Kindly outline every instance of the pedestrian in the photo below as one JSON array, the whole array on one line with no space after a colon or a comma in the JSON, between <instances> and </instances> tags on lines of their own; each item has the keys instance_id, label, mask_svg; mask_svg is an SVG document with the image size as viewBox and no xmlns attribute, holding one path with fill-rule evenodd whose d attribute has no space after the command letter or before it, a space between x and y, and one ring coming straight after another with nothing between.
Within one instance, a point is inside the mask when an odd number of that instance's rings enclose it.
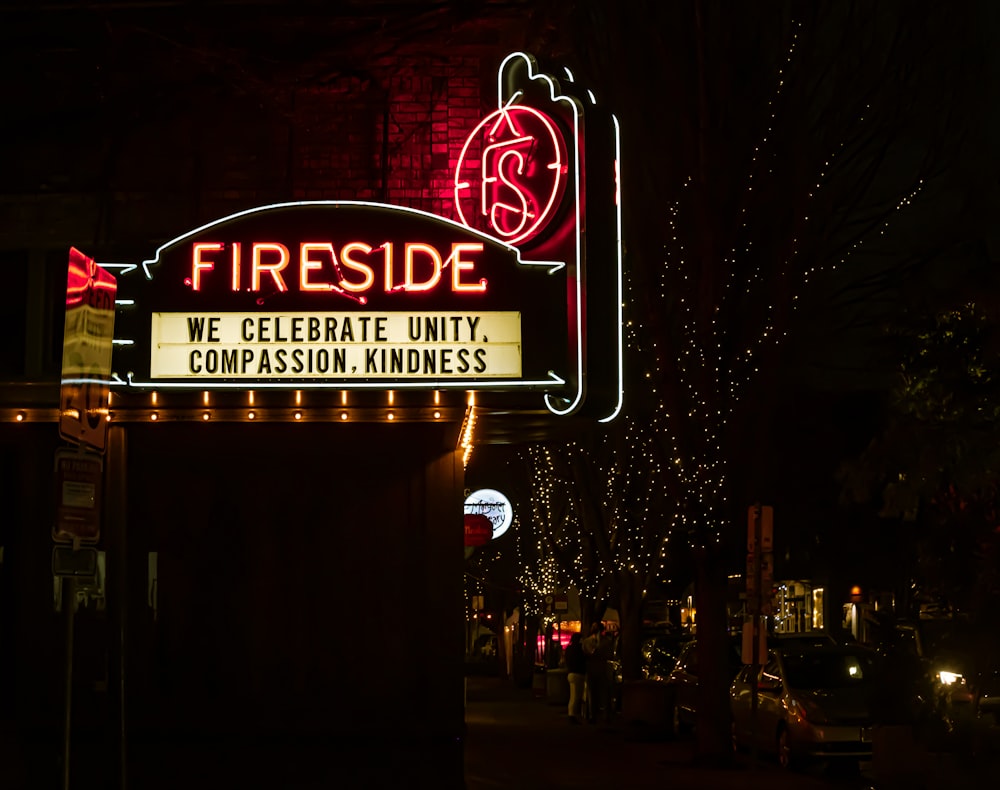
<instances>
[{"instance_id":1,"label":"pedestrian","mask_svg":"<svg viewBox=\"0 0 1000 790\"><path fill-rule=\"evenodd\" d=\"M570 724L579 724L581 717L581 708L584 696L587 666L587 656L583 648L581 633L576 632L571 635L569 643L564 653L564 661L566 668L569 687L568 718Z\"/></svg>"},{"instance_id":2,"label":"pedestrian","mask_svg":"<svg viewBox=\"0 0 1000 790\"><path fill-rule=\"evenodd\" d=\"M584 652L587 656L586 683L586 691L588 706L588 723L594 723L599 715L603 714L605 722L610 723L612 718L611 669L610 662L613 657L613 645L601 622L595 622L591 628L591 633L583 643Z\"/></svg>"}]
</instances>

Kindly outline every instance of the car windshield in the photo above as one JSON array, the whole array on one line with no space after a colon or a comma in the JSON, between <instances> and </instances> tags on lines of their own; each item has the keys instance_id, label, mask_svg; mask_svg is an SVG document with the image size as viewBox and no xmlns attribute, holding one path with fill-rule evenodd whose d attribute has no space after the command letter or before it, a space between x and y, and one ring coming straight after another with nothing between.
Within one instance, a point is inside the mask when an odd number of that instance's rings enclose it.
<instances>
[{"instance_id":1,"label":"car windshield","mask_svg":"<svg viewBox=\"0 0 1000 790\"><path fill-rule=\"evenodd\" d=\"M836 689L859 685L871 681L875 675L875 669L873 657L861 653L834 651L811 651L798 654L785 654L784 661L787 684L792 688L805 690Z\"/></svg>"}]
</instances>

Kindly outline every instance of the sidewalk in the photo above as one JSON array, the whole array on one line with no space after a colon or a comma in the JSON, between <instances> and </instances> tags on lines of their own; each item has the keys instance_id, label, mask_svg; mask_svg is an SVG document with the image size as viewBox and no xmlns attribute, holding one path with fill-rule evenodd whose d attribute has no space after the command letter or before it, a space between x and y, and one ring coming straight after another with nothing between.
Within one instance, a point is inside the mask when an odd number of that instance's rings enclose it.
<instances>
[{"instance_id":1,"label":"sidewalk","mask_svg":"<svg viewBox=\"0 0 1000 790\"><path fill-rule=\"evenodd\" d=\"M557 790L561 788L601 787L611 790L754 790L810 790L849 785L822 777L784 772L773 762L761 757L756 768L749 767L749 757L742 757L735 769L709 769L693 765L693 740L685 739L649 742L632 741L620 721L607 725L571 725L567 720L565 708L535 697L531 689L518 689L508 680L486 677L469 677L467 689L465 766L466 790Z\"/></svg>"}]
</instances>

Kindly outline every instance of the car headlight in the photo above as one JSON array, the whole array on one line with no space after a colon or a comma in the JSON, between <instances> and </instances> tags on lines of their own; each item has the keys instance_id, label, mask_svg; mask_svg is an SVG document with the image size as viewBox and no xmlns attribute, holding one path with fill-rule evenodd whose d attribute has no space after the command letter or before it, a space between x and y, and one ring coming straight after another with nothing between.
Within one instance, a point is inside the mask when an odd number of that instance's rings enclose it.
<instances>
[{"instance_id":1,"label":"car headlight","mask_svg":"<svg viewBox=\"0 0 1000 790\"><path fill-rule=\"evenodd\" d=\"M949 671L942 670L937 672L937 677L940 683L944 685L951 685L957 683L964 683L964 678L962 674Z\"/></svg>"}]
</instances>

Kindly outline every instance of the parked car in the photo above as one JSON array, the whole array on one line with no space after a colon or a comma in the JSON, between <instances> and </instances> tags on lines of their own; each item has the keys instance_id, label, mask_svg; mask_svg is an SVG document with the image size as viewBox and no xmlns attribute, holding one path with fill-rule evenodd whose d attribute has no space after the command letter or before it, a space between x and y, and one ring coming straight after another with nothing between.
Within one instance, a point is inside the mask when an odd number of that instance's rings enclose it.
<instances>
[{"instance_id":1,"label":"parked car","mask_svg":"<svg viewBox=\"0 0 1000 790\"><path fill-rule=\"evenodd\" d=\"M648 637L643 641L641 649L643 678L647 680L665 681L676 665L680 654L685 644L690 640L690 636L686 634L663 633Z\"/></svg>"},{"instance_id":2,"label":"parked car","mask_svg":"<svg viewBox=\"0 0 1000 790\"><path fill-rule=\"evenodd\" d=\"M670 731L675 737L692 729L696 723L699 674L699 659L697 649L697 640L693 639L684 644L674 668L667 677L665 682L671 689ZM737 674L742 666L739 642L730 639L727 651L727 677L732 678Z\"/></svg>"},{"instance_id":3,"label":"parked car","mask_svg":"<svg viewBox=\"0 0 1000 790\"><path fill-rule=\"evenodd\" d=\"M977 641L975 631L962 621L953 619L936 619L938 620L900 621L894 625L894 637L898 645L917 657L925 667L927 700L936 715L949 722L956 716L968 715L972 711L984 661L976 646Z\"/></svg>"},{"instance_id":4,"label":"parked car","mask_svg":"<svg viewBox=\"0 0 1000 790\"><path fill-rule=\"evenodd\" d=\"M755 745L763 751L773 752L783 767L791 767L808 757L868 759L872 755L870 699L879 668L877 653L860 645L811 644L791 643L772 647L757 677L757 707L755 720L752 713L752 669L747 666L737 674L730 691L734 743L738 748Z\"/></svg>"},{"instance_id":5,"label":"parked car","mask_svg":"<svg viewBox=\"0 0 1000 790\"><path fill-rule=\"evenodd\" d=\"M976 713L980 718L989 719L991 724L1000 725L1000 670L983 671L977 679L976 690Z\"/></svg>"}]
</instances>

